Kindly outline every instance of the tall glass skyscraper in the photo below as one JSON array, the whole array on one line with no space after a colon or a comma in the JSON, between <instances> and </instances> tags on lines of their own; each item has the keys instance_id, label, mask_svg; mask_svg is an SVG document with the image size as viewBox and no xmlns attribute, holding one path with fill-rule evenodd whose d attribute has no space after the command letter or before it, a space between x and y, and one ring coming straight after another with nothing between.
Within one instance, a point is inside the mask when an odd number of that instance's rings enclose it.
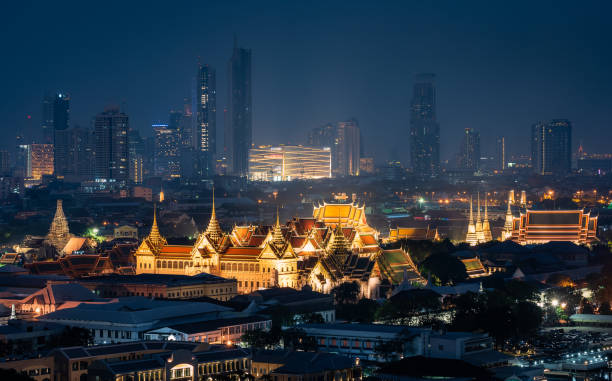
<instances>
[{"instance_id":1,"label":"tall glass skyscraper","mask_svg":"<svg viewBox=\"0 0 612 381\"><path fill-rule=\"evenodd\" d=\"M99 179L114 180L126 184L129 178L129 154L128 135L129 129L128 120L128 116L117 109L110 108L101 113L96 116L94 125L95 147L95 177Z\"/></svg>"},{"instance_id":2,"label":"tall glass skyscraper","mask_svg":"<svg viewBox=\"0 0 612 381\"><path fill-rule=\"evenodd\" d=\"M251 50L238 47L236 39L235 38L232 57L230 59L228 65L229 82L228 95L228 110L225 129L225 149L227 157L228 170L231 174L239 176L246 176L248 173L248 156L249 150L252 146L252 107L251 84Z\"/></svg>"},{"instance_id":3,"label":"tall glass skyscraper","mask_svg":"<svg viewBox=\"0 0 612 381\"><path fill-rule=\"evenodd\" d=\"M480 136L479 132L477 132L470 128L466 128L462 141L461 145L460 154L460 167L463 169L475 172L479 170L480 166L480 160L481 156L480 147Z\"/></svg>"},{"instance_id":4,"label":"tall glass skyscraper","mask_svg":"<svg viewBox=\"0 0 612 381\"><path fill-rule=\"evenodd\" d=\"M200 65L198 69L197 80L196 118L195 145L195 174L199 177L204 178L208 178L213 176L215 172L216 141L216 73L214 69L207 65Z\"/></svg>"},{"instance_id":5,"label":"tall glass skyscraper","mask_svg":"<svg viewBox=\"0 0 612 381\"><path fill-rule=\"evenodd\" d=\"M64 178L69 171L69 155L70 133L69 129L70 111L70 98L67 94L58 93L55 97L53 105L53 134L54 156L54 173L57 178Z\"/></svg>"},{"instance_id":6,"label":"tall glass skyscraper","mask_svg":"<svg viewBox=\"0 0 612 381\"><path fill-rule=\"evenodd\" d=\"M415 83L413 89L413 95L411 105L410 130L410 151L412 168L415 174L427 176L431 176L437 174L440 168L440 145L439 126L436 119L436 97L434 84L435 74L418 74L415 79Z\"/></svg>"},{"instance_id":7,"label":"tall glass skyscraper","mask_svg":"<svg viewBox=\"0 0 612 381\"><path fill-rule=\"evenodd\" d=\"M534 172L543 175L561 175L571 172L571 156L572 158L571 143L572 128L570 120L558 119L547 122L538 122L532 126L531 151L531 161Z\"/></svg>"}]
</instances>

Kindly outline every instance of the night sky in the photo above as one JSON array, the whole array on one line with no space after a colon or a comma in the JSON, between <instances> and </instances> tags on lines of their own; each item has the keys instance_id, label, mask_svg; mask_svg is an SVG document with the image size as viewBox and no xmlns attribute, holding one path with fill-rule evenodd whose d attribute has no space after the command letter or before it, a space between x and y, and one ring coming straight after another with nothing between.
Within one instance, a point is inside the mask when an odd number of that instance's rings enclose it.
<instances>
[{"instance_id":1,"label":"night sky","mask_svg":"<svg viewBox=\"0 0 612 381\"><path fill-rule=\"evenodd\" d=\"M43 93L61 91L71 94L72 125L90 126L92 117L110 104L121 104L130 117L131 126L150 136L152 122L166 122L169 109L181 107L183 98L190 95L198 57L217 69L219 137L223 136L222 110L226 103L226 70L235 32L241 45L253 50L253 135L256 144L304 142L308 129L329 122L355 117L360 123L367 153L380 162L394 156L407 161L410 98L414 74L421 72L437 73L438 117L441 127L442 159L451 159L458 150L458 141L464 128L471 127L481 132L482 153L494 153L494 138L501 133L509 137L510 152L528 153L529 126L540 119L567 118L573 122L575 147L581 140L587 152L608 152L612 133L612 34L610 23L611 2L577 1L474 2L468 1L345 1L293 1L147 2L125 1L17 1L3 3L0 19L0 71L2 87L0 94L1 139L6 148L14 144L15 130L38 133Z\"/></svg>"}]
</instances>

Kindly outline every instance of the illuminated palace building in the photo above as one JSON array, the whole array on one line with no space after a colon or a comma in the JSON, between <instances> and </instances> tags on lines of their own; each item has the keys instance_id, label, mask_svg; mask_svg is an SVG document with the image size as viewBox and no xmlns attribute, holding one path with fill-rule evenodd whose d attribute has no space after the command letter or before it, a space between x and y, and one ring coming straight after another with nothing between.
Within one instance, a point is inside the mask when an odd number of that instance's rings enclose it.
<instances>
[{"instance_id":1,"label":"illuminated palace building","mask_svg":"<svg viewBox=\"0 0 612 381\"><path fill-rule=\"evenodd\" d=\"M505 237L502 232L502 238L509 238L518 243L523 244L540 244L552 241L563 241L572 242L578 244L590 244L597 241L596 235L597 229L597 217L584 212L581 210L553 210L549 211L539 210L528 210L521 213L519 217L514 217L510 215L512 219L511 231L506 232Z\"/></svg>"},{"instance_id":2,"label":"illuminated palace building","mask_svg":"<svg viewBox=\"0 0 612 381\"><path fill-rule=\"evenodd\" d=\"M331 167L331 153L330 148L315 148L299 146L281 146L277 147L267 146L262 146L258 148L253 148L249 150L249 160L248 165L249 177L251 180L266 181L290 181L296 179L307 179L330 178L332 170Z\"/></svg>"},{"instance_id":3,"label":"illuminated palace building","mask_svg":"<svg viewBox=\"0 0 612 381\"><path fill-rule=\"evenodd\" d=\"M137 273L180 274L190 275L204 272L223 277L237 279L238 292L244 293L275 286L299 289L306 285L317 291L328 293L338 284L348 281L357 281L360 285L362 295L366 297L379 297L404 280L414 283L425 283L407 252L400 249L383 250L378 243L378 233L367 224L364 207L353 203L341 204L325 204L316 206L312 218L295 218L285 224L281 224L278 217L274 226L235 226L230 233L223 232L216 218L213 199L212 215L207 229L199 235L194 246L169 245L158 231L156 216L150 234L141 244L136 252Z\"/></svg>"}]
</instances>

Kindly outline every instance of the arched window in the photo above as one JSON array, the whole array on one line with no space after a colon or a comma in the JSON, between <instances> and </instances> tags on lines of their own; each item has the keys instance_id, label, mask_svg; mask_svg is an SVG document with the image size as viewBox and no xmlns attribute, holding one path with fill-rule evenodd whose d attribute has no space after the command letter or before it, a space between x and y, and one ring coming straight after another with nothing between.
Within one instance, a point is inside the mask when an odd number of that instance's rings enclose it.
<instances>
[{"instance_id":1,"label":"arched window","mask_svg":"<svg viewBox=\"0 0 612 381\"><path fill-rule=\"evenodd\" d=\"M243 265L244 264L240 263L238 265L238 271L243 271Z\"/></svg>"},{"instance_id":2,"label":"arched window","mask_svg":"<svg viewBox=\"0 0 612 381\"><path fill-rule=\"evenodd\" d=\"M179 264L179 268L182 269L183 269L183 263L184 262L180 261L177 263Z\"/></svg>"},{"instance_id":3,"label":"arched window","mask_svg":"<svg viewBox=\"0 0 612 381\"><path fill-rule=\"evenodd\" d=\"M173 263L173 268L176 269L178 268L178 264L177 261L176 261L171 262Z\"/></svg>"},{"instance_id":4,"label":"arched window","mask_svg":"<svg viewBox=\"0 0 612 381\"><path fill-rule=\"evenodd\" d=\"M167 263L164 259L164 261L162 261L162 268L167 268Z\"/></svg>"},{"instance_id":5,"label":"arched window","mask_svg":"<svg viewBox=\"0 0 612 381\"><path fill-rule=\"evenodd\" d=\"M221 270L225 270L225 264L223 263L221 263Z\"/></svg>"}]
</instances>

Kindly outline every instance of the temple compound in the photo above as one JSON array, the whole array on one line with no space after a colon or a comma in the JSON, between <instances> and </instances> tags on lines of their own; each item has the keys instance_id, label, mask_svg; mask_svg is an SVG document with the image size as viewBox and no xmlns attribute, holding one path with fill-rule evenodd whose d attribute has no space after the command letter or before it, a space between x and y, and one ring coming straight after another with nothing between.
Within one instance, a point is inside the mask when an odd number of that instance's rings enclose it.
<instances>
[{"instance_id":1,"label":"temple compound","mask_svg":"<svg viewBox=\"0 0 612 381\"><path fill-rule=\"evenodd\" d=\"M579 210L526 210L525 212L521 212L519 217L512 217L512 229L509 238L518 243L523 244L544 244L553 241L561 241L572 242L576 244L591 244L596 241L597 225L598 217L589 215L590 213Z\"/></svg>"},{"instance_id":2,"label":"temple compound","mask_svg":"<svg viewBox=\"0 0 612 381\"><path fill-rule=\"evenodd\" d=\"M235 226L229 234L222 230L216 217L215 207L213 198L212 214L207 229L199 235L193 246L179 245L169 245L159 232L155 213L151 232L135 252L136 262L136 273L175 274L192 275L204 272L223 277L237 279L238 292L247 293L258 289L278 286L300 289L308 284L313 290L328 293L340 283L356 281L360 284L362 296L372 298L382 296L402 280L405 269L411 283L426 283L407 253L401 249L384 250L378 244L378 232L367 224L364 207L353 203L341 204L325 204L314 206L313 218L295 218L285 224L281 224L277 214L275 226Z\"/></svg>"},{"instance_id":3,"label":"temple compound","mask_svg":"<svg viewBox=\"0 0 612 381\"><path fill-rule=\"evenodd\" d=\"M476 246L477 244L492 241L492 236L488 216L488 201L485 195L484 218L483 220L481 217L480 197L478 193L477 208L477 215L476 222L474 222L473 211L473 203L470 197L470 207L468 228L465 241L472 246Z\"/></svg>"}]
</instances>

